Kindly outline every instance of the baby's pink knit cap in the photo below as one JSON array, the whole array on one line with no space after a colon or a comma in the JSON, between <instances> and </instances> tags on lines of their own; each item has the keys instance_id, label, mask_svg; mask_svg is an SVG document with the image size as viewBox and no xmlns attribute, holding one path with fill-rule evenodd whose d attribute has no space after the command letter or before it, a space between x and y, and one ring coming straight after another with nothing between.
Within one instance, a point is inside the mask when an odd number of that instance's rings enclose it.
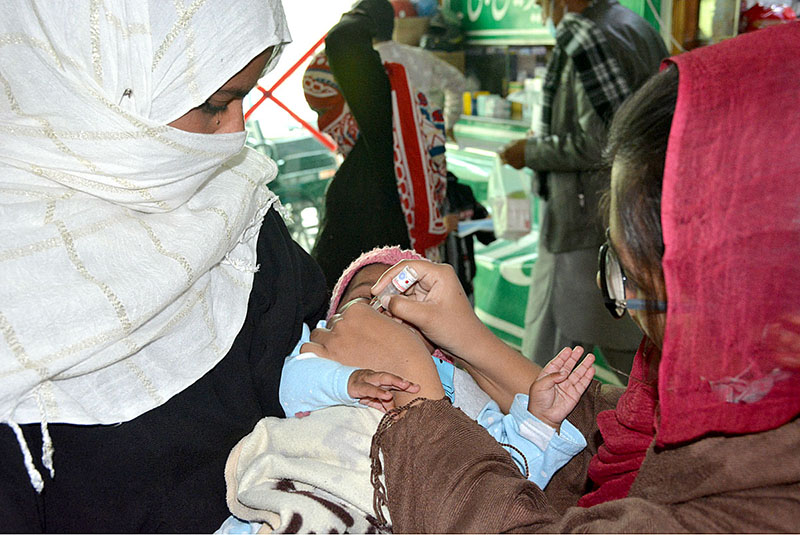
<instances>
[{"instance_id":1,"label":"baby's pink knit cap","mask_svg":"<svg viewBox=\"0 0 800 535\"><path fill-rule=\"evenodd\" d=\"M335 313L339 305L341 298L350 282L356 273L365 266L373 264L385 264L391 266L404 259L413 260L425 260L422 256L412 250L404 250L397 246L389 246L381 248L377 248L362 254L356 259L345 269L334 288L332 294L330 305L326 319L330 319Z\"/></svg>"}]
</instances>

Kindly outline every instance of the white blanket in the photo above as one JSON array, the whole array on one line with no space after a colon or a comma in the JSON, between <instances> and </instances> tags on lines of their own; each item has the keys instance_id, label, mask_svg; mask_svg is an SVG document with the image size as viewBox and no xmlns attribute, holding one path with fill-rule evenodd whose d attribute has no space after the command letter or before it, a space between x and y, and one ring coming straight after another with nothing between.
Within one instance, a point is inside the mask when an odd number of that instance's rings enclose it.
<instances>
[{"instance_id":1,"label":"white blanket","mask_svg":"<svg viewBox=\"0 0 800 535\"><path fill-rule=\"evenodd\" d=\"M226 466L227 500L230 511L241 520L264 523L262 531L334 533L373 533L379 531L373 509L373 493L369 456L372 437L382 416L379 411L367 408L337 406L313 412L308 417L284 419L271 417L262 419L250 434L241 440L231 452ZM388 509L382 513L389 519Z\"/></svg>"}]
</instances>

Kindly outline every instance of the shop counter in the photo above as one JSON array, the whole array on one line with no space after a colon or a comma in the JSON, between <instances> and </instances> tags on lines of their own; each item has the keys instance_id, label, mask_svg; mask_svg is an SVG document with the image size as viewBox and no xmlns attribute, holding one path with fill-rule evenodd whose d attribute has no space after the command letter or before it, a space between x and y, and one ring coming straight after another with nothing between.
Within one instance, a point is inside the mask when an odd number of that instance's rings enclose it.
<instances>
[{"instance_id":1,"label":"shop counter","mask_svg":"<svg viewBox=\"0 0 800 535\"><path fill-rule=\"evenodd\" d=\"M521 139L527 136L529 127L524 122L473 116L462 116L454 127L454 134L458 143L448 143L446 147L447 162L448 170L452 172L458 177L459 181L469 185L478 201L485 204L487 197L487 190L489 173L493 166L497 151L504 145L512 140Z\"/></svg>"}]
</instances>

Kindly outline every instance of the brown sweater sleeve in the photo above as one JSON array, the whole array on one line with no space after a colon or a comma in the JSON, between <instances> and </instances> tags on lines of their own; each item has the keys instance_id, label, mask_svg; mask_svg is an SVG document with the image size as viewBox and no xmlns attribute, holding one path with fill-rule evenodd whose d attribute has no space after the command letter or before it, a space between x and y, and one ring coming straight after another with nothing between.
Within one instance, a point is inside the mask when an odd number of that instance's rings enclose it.
<instances>
[{"instance_id":1,"label":"brown sweater sleeve","mask_svg":"<svg viewBox=\"0 0 800 535\"><path fill-rule=\"evenodd\" d=\"M507 532L561 531L576 528L575 520L563 516L585 491L587 483L586 468L599 443L596 421L597 412L614 407L622 390L609 388L594 381L568 420L587 436L588 447L557 473L545 492L523 477L511 458L483 428L445 400L424 402L409 409L403 418L381 433L380 441L383 452L388 504L395 532L408 533Z\"/></svg>"},{"instance_id":2,"label":"brown sweater sleeve","mask_svg":"<svg viewBox=\"0 0 800 535\"><path fill-rule=\"evenodd\" d=\"M548 503L542 491L523 477L507 452L482 428L461 411L452 407L448 400L424 401L408 409L403 417L379 435L383 454L387 499L394 533L418 533L497 532L530 525L536 512L546 524L554 522L560 516Z\"/></svg>"},{"instance_id":3,"label":"brown sweater sleeve","mask_svg":"<svg viewBox=\"0 0 800 535\"><path fill-rule=\"evenodd\" d=\"M795 454L800 436L800 418L772 431L737 437L713 436L679 447L656 451L651 447L628 497L587 508L558 504L551 498L551 487L560 487L568 478L561 473L573 468L578 482L574 488L585 484L586 473L576 474L585 461L580 455L557 474L545 493L522 476L506 451L481 427L445 400L423 402L408 409L402 418L376 434L375 444L382 449L388 504L394 531L403 533L600 532L604 533L755 532L796 532L800 483L800 458ZM569 418L579 429L588 424L588 416L605 409L616 394L594 384L586 399ZM573 505L578 497L564 490L560 496L570 496ZM590 437L589 448L597 448L597 441Z\"/></svg>"}]
</instances>

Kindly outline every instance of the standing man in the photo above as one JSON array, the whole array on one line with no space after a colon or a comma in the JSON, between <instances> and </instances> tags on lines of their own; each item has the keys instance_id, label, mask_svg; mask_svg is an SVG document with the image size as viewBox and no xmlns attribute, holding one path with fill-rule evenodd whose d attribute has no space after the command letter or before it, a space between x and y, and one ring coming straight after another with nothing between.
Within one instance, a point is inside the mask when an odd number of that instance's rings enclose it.
<instances>
[{"instance_id":1,"label":"standing man","mask_svg":"<svg viewBox=\"0 0 800 535\"><path fill-rule=\"evenodd\" d=\"M658 70L661 61L668 53L660 36L646 21L614 0L536 0L542 8L543 20L556 38L545 80L542 121L538 132L526 139L513 142L501 149L500 157L515 168L529 167L535 171L543 218L537 260L533 272L525 323L523 354L542 366L564 346L584 345L589 350L598 345L611 366L623 372L623 378L629 371L641 335L631 320L612 320L605 309L596 285L597 251L605 239L603 225L598 214L600 196L609 184L609 172L602 168L602 153L610 120L620 104Z\"/></svg>"}]
</instances>

